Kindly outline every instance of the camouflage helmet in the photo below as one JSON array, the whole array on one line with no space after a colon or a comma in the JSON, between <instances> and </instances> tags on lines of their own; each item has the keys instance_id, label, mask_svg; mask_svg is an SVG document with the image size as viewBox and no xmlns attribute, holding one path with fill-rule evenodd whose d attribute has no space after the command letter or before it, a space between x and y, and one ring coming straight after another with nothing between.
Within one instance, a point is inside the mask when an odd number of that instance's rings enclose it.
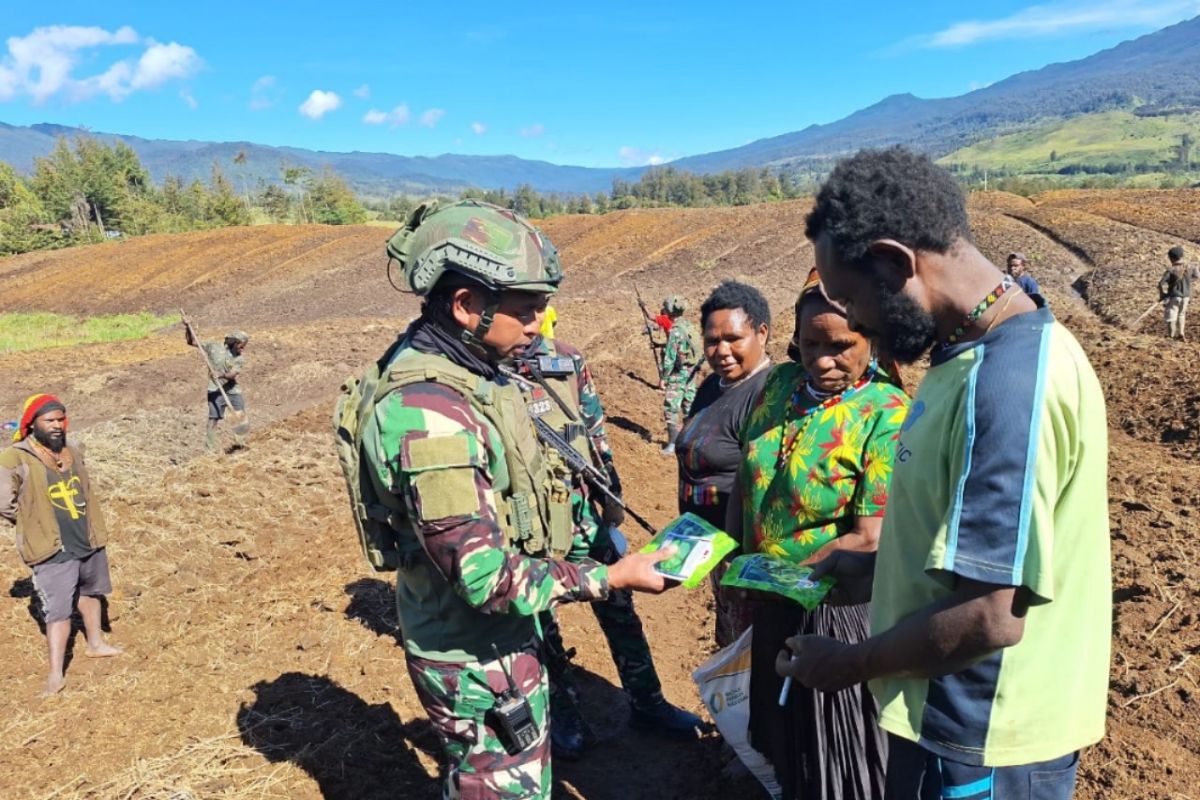
<instances>
[{"instance_id":1,"label":"camouflage helmet","mask_svg":"<svg viewBox=\"0 0 1200 800\"><path fill-rule=\"evenodd\" d=\"M687 307L686 300L682 297L678 295L671 295L664 299L663 304L663 310L668 314L681 314L685 312Z\"/></svg>"},{"instance_id":2,"label":"camouflage helmet","mask_svg":"<svg viewBox=\"0 0 1200 800\"><path fill-rule=\"evenodd\" d=\"M387 255L401 265L406 282L415 293L423 296L430 293L445 273L454 272L474 280L493 290L515 289L544 293L555 293L563 275L555 247L524 219L510 210L472 199L441 205L435 200L424 203L415 209L406 223L387 243Z\"/></svg>"},{"instance_id":3,"label":"camouflage helmet","mask_svg":"<svg viewBox=\"0 0 1200 800\"><path fill-rule=\"evenodd\" d=\"M248 343L250 337L244 332L240 330L232 330L225 335L225 342L235 342L243 344Z\"/></svg>"}]
</instances>

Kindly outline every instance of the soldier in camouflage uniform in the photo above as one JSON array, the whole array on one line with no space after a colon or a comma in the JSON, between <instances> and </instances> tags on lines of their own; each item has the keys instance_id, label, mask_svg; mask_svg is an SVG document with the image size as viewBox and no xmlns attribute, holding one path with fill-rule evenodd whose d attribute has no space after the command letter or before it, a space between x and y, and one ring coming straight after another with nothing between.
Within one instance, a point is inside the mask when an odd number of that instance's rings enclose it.
<instances>
[{"instance_id":1,"label":"soldier in camouflage uniform","mask_svg":"<svg viewBox=\"0 0 1200 800\"><path fill-rule=\"evenodd\" d=\"M679 739L694 739L702 723L698 717L666 702L631 591L615 590L603 601L590 606L605 637L631 707L630 726ZM614 494L621 495L621 485L605 430L605 414L593 379L582 352L563 342L538 338L518 362L520 374L555 394L550 402L563 402L566 413L586 429L585 455L609 475ZM546 611L541 618L549 655L552 724L551 735L554 757L578 759L585 745L585 724L579 712L577 691L570 662L574 651L565 648L555 614ZM618 528L625 518L622 506L608 498L596 498L583 483L574 495L577 530L567 560L576 563L589 559L606 564L616 563L627 548Z\"/></svg>"},{"instance_id":2,"label":"soldier in camouflage uniform","mask_svg":"<svg viewBox=\"0 0 1200 800\"><path fill-rule=\"evenodd\" d=\"M249 341L249 336L241 330L230 331L225 337L223 342L198 342L193 339L191 328L185 325L185 337L188 345L202 348L233 409L243 413L245 409L244 395L237 378L244 367L244 351ZM208 416L206 430L206 449L210 454L218 450L218 426L228 410L215 378L210 377L207 392ZM235 433L232 449L241 449L246 446L242 433Z\"/></svg>"},{"instance_id":3,"label":"soldier in camouflage uniform","mask_svg":"<svg viewBox=\"0 0 1200 800\"><path fill-rule=\"evenodd\" d=\"M420 316L380 360L388 381L363 422L361 471L402 510L385 515L398 552L396 599L408 670L419 697L446 750L445 796L453 798L550 798L551 785L547 681L537 615L563 602L602 600L615 590L663 591L664 581L652 567L663 555L629 555L610 567L588 558L572 563L540 554L567 552L576 533L571 515L570 476L538 442L525 398L496 366L523 350L537 333L548 296L556 290L562 274L554 247L519 216L487 203L464 201L446 206L422 204L388 244L389 256L399 261L411 290L425 298ZM503 714L510 677L527 718ZM516 724L528 741L505 734Z\"/></svg>"},{"instance_id":4,"label":"soldier in camouflage uniform","mask_svg":"<svg viewBox=\"0 0 1200 800\"><path fill-rule=\"evenodd\" d=\"M699 382L700 365L703 353L697 330L692 322L683 317L687 304L681 297L672 295L664 300L663 309L670 316L672 323L663 351L661 366L662 381L659 388L665 390L664 403L664 415L667 426L667 441L662 453L673 456L675 450L675 441L683 419L687 416L695 397Z\"/></svg>"}]
</instances>

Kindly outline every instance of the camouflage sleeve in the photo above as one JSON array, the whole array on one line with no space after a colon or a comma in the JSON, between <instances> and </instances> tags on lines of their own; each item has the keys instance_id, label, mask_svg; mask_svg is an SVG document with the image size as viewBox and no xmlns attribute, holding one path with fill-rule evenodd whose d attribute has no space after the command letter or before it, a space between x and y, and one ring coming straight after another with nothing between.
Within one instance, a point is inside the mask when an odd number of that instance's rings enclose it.
<instances>
[{"instance_id":1,"label":"camouflage sleeve","mask_svg":"<svg viewBox=\"0 0 1200 800\"><path fill-rule=\"evenodd\" d=\"M679 353L679 347L681 327L678 324L673 326L667 337L663 352L662 371L664 377L668 376L674 372Z\"/></svg>"},{"instance_id":2,"label":"camouflage sleeve","mask_svg":"<svg viewBox=\"0 0 1200 800\"><path fill-rule=\"evenodd\" d=\"M493 465L503 456L497 433L474 413L465 399L449 388L430 383L410 385L389 395L375 408L375 419L363 440L367 454L383 485L390 487L404 502L415 533L421 537L432 560L465 601L486 613L536 614L564 601L604 599L608 594L607 567L591 560L572 565L563 561L530 557L508 548L497 515L492 486Z\"/></svg>"}]
</instances>

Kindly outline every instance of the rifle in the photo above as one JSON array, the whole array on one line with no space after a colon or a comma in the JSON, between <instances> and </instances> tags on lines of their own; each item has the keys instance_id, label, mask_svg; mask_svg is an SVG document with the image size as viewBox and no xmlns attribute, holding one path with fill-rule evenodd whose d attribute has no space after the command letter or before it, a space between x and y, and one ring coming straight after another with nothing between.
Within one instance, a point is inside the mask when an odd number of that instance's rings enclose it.
<instances>
[{"instance_id":1,"label":"rifle","mask_svg":"<svg viewBox=\"0 0 1200 800\"><path fill-rule=\"evenodd\" d=\"M221 395L224 400L229 417L232 424L234 433L240 436L248 433L250 429L246 413L233 407L219 377L216 372L200 339L181 308L181 320L192 342L194 342L204 361L211 379L216 384Z\"/></svg>"},{"instance_id":2,"label":"rifle","mask_svg":"<svg viewBox=\"0 0 1200 800\"><path fill-rule=\"evenodd\" d=\"M582 477L594 488L610 500L616 503L644 529L653 536L659 532L647 520L628 506L621 497L612 491L609 476L597 468L571 445L565 438L541 418L531 415L539 439L545 444L558 452L572 472Z\"/></svg>"},{"instance_id":3,"label":"rifle","mask_svg":"<svg viewBox=\"0 0 1200 800\"><path fill-rule=\"evenodd\" d=\"M653 336L653 331L651 325L651 316L636 284L634 284L636 300L643 315L644 327L644 333L647 335L651 349L653 358L660 383L663 379L662 367L658 351L658 347L654 341Z\"/></svg>"}]
</instances>

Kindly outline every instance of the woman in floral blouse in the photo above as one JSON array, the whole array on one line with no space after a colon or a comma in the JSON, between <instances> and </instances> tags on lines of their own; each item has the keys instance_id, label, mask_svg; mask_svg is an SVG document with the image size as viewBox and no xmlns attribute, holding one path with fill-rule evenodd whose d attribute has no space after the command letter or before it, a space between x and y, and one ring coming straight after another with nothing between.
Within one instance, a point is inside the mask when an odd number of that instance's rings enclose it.
<instances>
[{"instance_id":1,"label":"woman in floral blouse","mask_svg":"<svg viewBox=\"0 0 1200 800\"><path fill-rule=\"evenodd\" d=\"M727 528L742 537L744 552L761 552L795 563L814 563L836 549L876 550L899 431L909 400L896 381L874 359L870 342L849 328L844 310L826 298L813 271L796 304L796 335L791 350L801 361L775 366L742 432L743 458ZM852 642L868 638L869 606L821 606L810 612L780 595L756 592L747 600L753 622L750 740L774 764L785 798L853 800L883 797L886 740L876 724L877 708L865 684L837 693L816 692L793 684L785 708L778 705L782 683L773 666L786 638L799 633L824 635Z\"/></svg>"}]
</instances>

